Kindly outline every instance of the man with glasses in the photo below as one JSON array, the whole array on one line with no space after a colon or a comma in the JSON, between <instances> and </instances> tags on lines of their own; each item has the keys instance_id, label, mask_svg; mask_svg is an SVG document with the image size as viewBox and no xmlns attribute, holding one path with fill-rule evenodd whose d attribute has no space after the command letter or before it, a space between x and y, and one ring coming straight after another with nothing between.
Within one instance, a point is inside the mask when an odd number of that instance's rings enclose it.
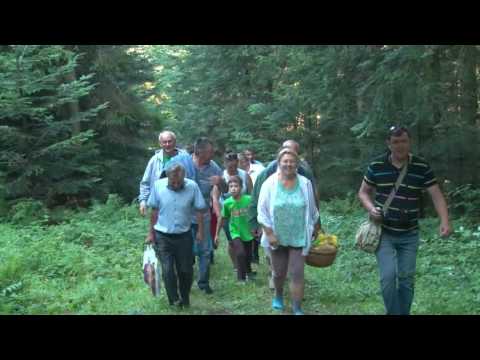
<instances>
[{"instance_id":1,"label":"man with glasses","mask_svg":"<svg viewBox=\"0 0 480 360\"><path fill-rule=\"evenodd\" d=\"M421 192L425 189L430 195L437 213L440 218L439 235L445 237L451 233L447 205L430 165L423 159L410 153L411 145L410 133L407 128L400 126L392 126L387 137L388 152L373 160L369 165L358 193L359 199L371 218L377 221L382 221L382 234L379 246L375 253L379 269L382 294L387 315L409 315L414 295L414 279L416 267L416 256L419 244L419 230L418 223ZM382 208L394 186L402 170L407 165L406 174L385 215L382 215Z\"/></svg>"}]
</instances>

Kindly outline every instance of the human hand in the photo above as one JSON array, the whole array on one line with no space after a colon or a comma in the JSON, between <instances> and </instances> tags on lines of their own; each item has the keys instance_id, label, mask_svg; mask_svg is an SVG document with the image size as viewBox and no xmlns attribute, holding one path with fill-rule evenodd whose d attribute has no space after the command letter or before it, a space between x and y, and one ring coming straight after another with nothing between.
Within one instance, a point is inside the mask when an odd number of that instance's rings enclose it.
<instances>
[{"instance_id":1,"label":"human hand","mask_svg":"<svg viewBox=\"0 0 480 360\"><path fill-rule=\"evenodd\" d=\"M370 217L375 221L380 221L382 218L382 213L381 208L377 207L372 207L369 212Z\"/></svg>"},{"instance_id":2,"label":"human hand","mask_svg":"<svg viewBox=\"0 0 480 360\"><path fill-rule=\"evenodd\" d=\"M204 241L204 239L203 232L197 231L196 237L195 241L198 243L200 243Z\"/></svg>"},{"instance_id":3,"label":"human hand","mask_svg":"<svg viewBox=\"0 0 480 360\"><path fill-rule=\"evenodd\" d=\"M272 233L269 235L267 235L267 237L269 244L271 248L277 248L279 246L279 242L276 236Z\"/></svg>"},{"instance_id":4,"label":"human hand","mask_svg":"<svg viewBox=\"0 0 480 360\"><path fill-rule=\"evenodd\" d=\"M451 234L452 230L451 225L447 222L443 223L443 221L440 225L439 230L440 236L443 237L447 237Z\"/></svg>"},{"instance_id":5,"label":"human hand","mask_svg":"<svg viewBox=\"0 0 480 360\"><path fill-rule=\"evenodd\" d=\"M144 203L140 203L139 210L139 211L141 215L141 216L145 216L146 214L146 205Z\"/></svg>"},{"instance_id":6,"label":"human hand","mask_svg":"<svg viewBox=\"0 0 480 360\"><path fill-rule=\"evenodd\" d=\"M217 249L219 244L219 238L218 234L217 234L214 239L214 249Z\"/></svg>"},{"instance_id":7,"label":"human hand","mask_svg":"<svg viewBox=\"0 0 480 360\"><path fill-rule=\"evenodd\" d=\"M145 239L145 244L153 244L154 242L154 234L150 232L149 232Z\"/></svg>"}]
</instances>

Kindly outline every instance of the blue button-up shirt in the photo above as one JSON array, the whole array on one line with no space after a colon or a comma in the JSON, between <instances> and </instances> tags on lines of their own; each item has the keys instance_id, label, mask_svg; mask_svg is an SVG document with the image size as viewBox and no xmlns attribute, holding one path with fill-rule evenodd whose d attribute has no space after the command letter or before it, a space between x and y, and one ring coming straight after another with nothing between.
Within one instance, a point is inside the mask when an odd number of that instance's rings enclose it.
<instances>
[{"instance_id":1,"label":"blue button-up shirt","mask_svg":"<svg viewBox=\"0 0 480 360\"><path fill-rule=\"evenodd\" d=\"M163 170L165 166L164 157L164 150L162 149L156 151L155 155L150 159L145 170L144 174L140 183L140 193L138 199L140 203L146 203L150 194L150 192L153 187L156 180L160 179ZM170 159L171 160L180 155L188 155L186 151L178 148L176 148L178 154Z\"/></svg>"},{"instance_id":2,"label":"blue button-up shirt","mask_svg":"<svg viewBox=\"0 0 480 360\"><path fill-rule=\"evenodd\" d=\"M206 209L206 204L198 185L192 180L185 178L183 190L175 191L168 188L168 178L164 178L156 181L147 202L147 206L158 209L158 217L154 229L161 232L171 234L177 234L186 232L190 230L192 221L196 211L200 211Z\"/></svg>"},{"instance_id":3,"label":"blue button-up shirt","mask_svg":"<svg viewBox=\"0 0 480 360\"><path fill-rule=\"evenodd\" d=\"M210 177L215 176L223 176L223 172L219 165L214 161L212 160L207 164L198 169L194 162L192 155L180 154L171 159L169 163L165 167L165 171L175 164L181 164L185 169L185 177L194 180L199 186L204 198L205 203L210 204L210 194L213 187L210 182ZM204 221L210 221L210 213L206 212L204 215ZM193 223L197 223L195 217L192 219Z\"/></svg>"}]
</instances>

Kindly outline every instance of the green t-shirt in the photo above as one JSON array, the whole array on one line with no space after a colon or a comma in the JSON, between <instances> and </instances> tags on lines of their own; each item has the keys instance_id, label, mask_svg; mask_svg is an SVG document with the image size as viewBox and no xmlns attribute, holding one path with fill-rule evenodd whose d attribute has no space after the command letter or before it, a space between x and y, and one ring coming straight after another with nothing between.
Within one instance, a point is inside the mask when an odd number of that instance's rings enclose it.
<instances>
[{"instance_id":1,"label":"green t-shirt","mask_svg":"<svg viewBox=\"0 0 480 360\"><path fill-rule=\"evenodd\" d=\"M172 157L168 155L164 152L163 156L163 160L164 168L166 164L170 161Z\"/></svg>"},{"instance_id":2,"label":"green t-shirt","mask_svg":"<svg viewBox=\"0 0 480 360\"><path fill-rule=\"evenodd\" d=\"M222 210L222 218L229 218L229 228L231 235L232 239L239 238L243 241L250 241L254 238L251 232L250 227L248 222L248 218L247 211L251 201L251 195L243 195L237 201L233 197L229 197L224 203Z\"/></svg>"}]
</instances>

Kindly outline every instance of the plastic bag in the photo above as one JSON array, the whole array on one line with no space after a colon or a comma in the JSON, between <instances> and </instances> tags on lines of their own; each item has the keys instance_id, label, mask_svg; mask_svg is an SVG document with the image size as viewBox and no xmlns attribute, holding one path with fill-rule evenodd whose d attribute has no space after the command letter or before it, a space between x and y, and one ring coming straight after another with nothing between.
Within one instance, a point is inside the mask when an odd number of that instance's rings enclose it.
<instances>
[{"instance_id":1,"label":"plastic bag","mask_svg":"<svg viewBox=\"0 0 480 360\"><path fill-rule=\"evenodd\" d=\"M146 284L150 287L154 296L158 296L160 292L160 279L161 273L160 268L160 264L156 256L153 246L149 244L145 249L143 259L143 268L144 280Z\"/></svg>"}]
</instances>

